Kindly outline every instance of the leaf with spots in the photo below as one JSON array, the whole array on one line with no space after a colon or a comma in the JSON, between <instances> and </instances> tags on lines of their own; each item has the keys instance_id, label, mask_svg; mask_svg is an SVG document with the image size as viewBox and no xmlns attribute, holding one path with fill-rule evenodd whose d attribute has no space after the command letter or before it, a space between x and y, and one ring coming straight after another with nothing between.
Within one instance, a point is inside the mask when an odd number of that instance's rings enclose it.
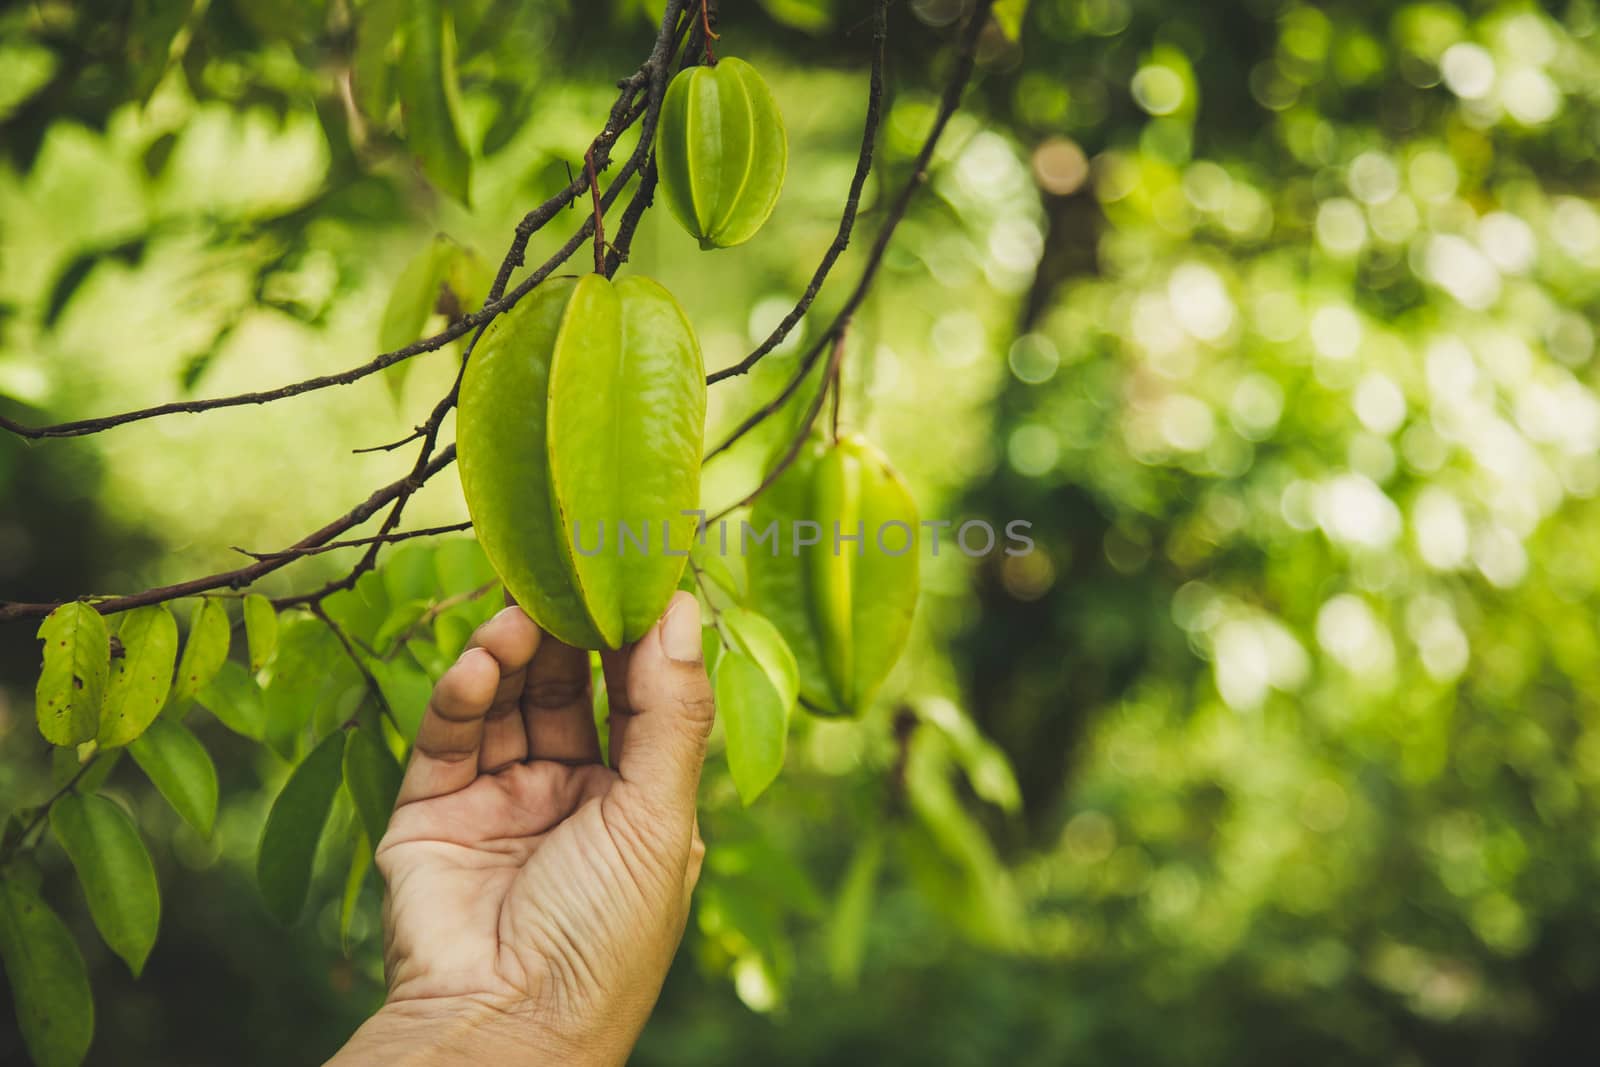
<instances>
[{"instance_id":1,"label":"leaf with spots","mask_svg":"<svg viewBox=\"0 0 1600 1067\"><path fill-rule=\"evenodd\" d=\"M36 716L41 734L54 745L70 746L92 739L98 731L102 704L110 673L109 633L103 616L91 606L74 602L57 607L41 624L37 635L44 643L43 666L36 690Z\"/></svg>"},{"instance_id":2,"label":"leaf with spots","mask_svg":"<svg viewBox=\"0 0 1600 1067\"><path fill-rule=\"evenodd\" d=\"M142 734L160 712L171 688L178 644L176 621L166 606L157 604L134 609L125 614L117 631L123 653L113 659L96 739L101 749L125 745Z\"/></svg>"}]
</instances>

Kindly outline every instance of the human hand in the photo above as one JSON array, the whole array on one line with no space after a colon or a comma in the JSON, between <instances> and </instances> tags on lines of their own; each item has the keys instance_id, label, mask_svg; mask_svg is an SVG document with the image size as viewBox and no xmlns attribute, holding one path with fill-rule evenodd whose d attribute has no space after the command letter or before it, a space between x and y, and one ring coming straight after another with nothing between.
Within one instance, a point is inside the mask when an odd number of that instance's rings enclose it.
<instances>
[{"instance_id":1,"label":"human hand","mask_svg":"<svg viewBox=\"0 0 1600 1067\"><path fill-rule=\"evenodd\" d=\"M618 1064L625 1061L652 1008L681 937L704 850L695 820L696 794L714 702L702 659L699 608L691 594L676 593L661 621L634 646L602 656L611 714L609 767L603 762L593 718L588 655L541 632L520 607L508 607L478 629L467 649L435 686L376 862L387 883L384 920L388 1000L330 1064Z\"/></svg>"}]
</instances>

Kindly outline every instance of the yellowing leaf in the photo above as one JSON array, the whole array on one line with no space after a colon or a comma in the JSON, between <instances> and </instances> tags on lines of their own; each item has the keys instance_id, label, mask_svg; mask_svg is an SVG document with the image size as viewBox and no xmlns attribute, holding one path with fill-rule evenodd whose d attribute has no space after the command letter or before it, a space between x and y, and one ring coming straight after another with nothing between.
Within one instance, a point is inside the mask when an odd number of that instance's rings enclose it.
<instances>
[{"instance_id":1,"label":"yellowing leaf","mask_svg":"<svg viewBox=\"0 0 1600 1067\"><path fill-rule=\"evenodd\" d=\"M178 641L177 623L165 605L159 604L134 609L124 614L116 635L122 644L123 654L113 659L96 740L102 749L124 745L136 738L153 722L165 703L172 684Z\"/></svg>"},{"instance_id":2,"label":"yellowing leaf","mask_svg":"<svg viewBox=\"0 0 1600 1067\"><path fill-rule=\"evenodd\" d=\"M231 629L226 611L221 602L212 598L202 598L192 611L188 635L167 706L181 715L204 687L208 685L226 660L231 640Z\"/></svg>"},{"instance_id":3,"label":"yellowing leaf","mask_svg":"<svg viewBox=\"0 0 1600 1067\"><path fill-rule=\"evenodd\" d=\"M260 594L250 594L244 598L243 611L251 672L260 672L272 660L277 644L277 616L269 600Z\"/></svg>"},{"instance_id":4,"label":"yellowing leaf","mask_svg":"<svg viewBox=\"0 0 1600 1067\"><path fill-rule=\"evenodd\" d=\"M41 734L54 745L68 746L87 741L96 735L110 670L109 633L103 616L91 606L74 602L57 607L41 624L37 636L44 642L43 665L36 689L36 717Z\"/></svg>"}]
</instances>

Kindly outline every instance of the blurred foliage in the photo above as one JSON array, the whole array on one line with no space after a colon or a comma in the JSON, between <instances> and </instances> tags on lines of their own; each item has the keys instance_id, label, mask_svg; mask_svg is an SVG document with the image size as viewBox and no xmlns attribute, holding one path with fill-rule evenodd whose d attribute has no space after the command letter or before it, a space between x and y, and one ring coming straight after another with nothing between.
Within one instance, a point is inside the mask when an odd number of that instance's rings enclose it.
<instances>
[{"instance_id":1,"label":"blurred foliage","mask_svg":"<svg viewBox=\"0 0 1600 1067\"><path fill-rule=\"evenodd\" d=\"M850 338L843 421L872 432L914 484L923 516L1033 522L1034 555L925 558L918 631L882 702L860 722L797 721L785 773L755 807L743 808L720 755L707 768L702 825L710 851L690 933L637 1062L1567 1063L1597 1044L1600 757L1597 510L1600 433L1593 322L1600 293L1600 14L1592 3L1031 0L1014 36L997 24L982 38L981 74ZM470 195L439 196L409 154L408 113L384 85L405 47L393 4L140 3L14 5L0 18L0 409L33 422L93 415L187 394L218 395L352 366L376 351L390 292L439 235L493 263L519 213L559 188L650 40L653 4L460 4L454 10L458 134L470 161ZM382 995L373 883L341 933L342 857L357 815L335 811L304 919L287 934L272 923L252 883L265 806L287 775L293 738L269 752L198 710L187 720L219 767L217 831L205 841L123 760L103 788L135 814L163 886L162 932L138 982L96 939L61 849L41 848L42 897L68 918L88 959L99 1012L90 1063L303 1063L331 1051ZM230 565L229 547L285 544L401 471L405 456L346 454L404 435L451 379L450 352L416 359L408 373L266 407L162 420L75 442L0 443L0 592L17 600L130 589ZM705 256L657 210L646 216L631 265L665 281L693 317L711 367L733 363L787 310L833 233L859 135L871 25L855 6L817 0L722 6L722 50L759 59L791 126L790 180L767 232L745 248ZM863 224L928 127L961 0L913 0L892 11L889 109ZM30 708L39 650L28 625L0 630L0 809L37 805L54 783ZM475 582L457 544L396 550L339 619L354 628L425 615ZM711 396L714 440L789 374L803 337ZM705 472L709 506L741 497L788 426L780 418ZM396 660L398 707L465 637L450 607ZM285 621L284 648L346 666L323 623ZM303 589L351 562L338 552L303 562L266 592ZM463 516L449 478L407 513L419 525ZM321 714L362 687L331 666ZM866 242L858 239L818 306L834 306ZM21 1056L13 1030L0 1027L0 1062Z\"/></svg>"}]
</instances>

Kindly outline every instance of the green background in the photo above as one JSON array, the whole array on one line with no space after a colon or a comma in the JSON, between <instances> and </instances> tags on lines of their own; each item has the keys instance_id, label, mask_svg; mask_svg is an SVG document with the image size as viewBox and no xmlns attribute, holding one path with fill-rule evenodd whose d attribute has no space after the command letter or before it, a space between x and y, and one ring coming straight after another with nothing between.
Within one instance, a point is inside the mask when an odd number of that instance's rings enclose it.
<instances>
[{"instance_id":1,"label":"green background","mask_svg":"<svg viewBox=\"0 0 1600 1067\"><path fill-rule=\"evenodd\" d=\"M1032 521L1034 555L928 558L914 645L860 723L798 723L783 777L753 808L741 808L714 741L702 805L708 863L687 937L637 1063L1563 1064L1600 1041L1600 684L1596 312L1600 291L1600 14L1592 4L1032 1L1016 42L994 27L980 39L978 78L849 338L842 422L879 442L911 481L925 518ZM472 207L436 194L395 151L396 115L353 133L339 101L363 4L50 2L0 12L0 411L32 424L277 385L367 360L399 271L440 231L496 262L519 215L560 188L654 36L651 4L454 4ZM452 349L363 382L267 406L155 420L77 441L0 441L0 597L22 600L120 592L238 565L236 552L286 545L406 470L406 453L349 454L405 435L452 380ZM285 1064L326 1057L382 997L374 886L347 957L337 942L339 869L325 872L306 917L288 933L269 920L253 884L254 844L287 765L198 712L191 721L218 763L224 804L210 842L185 827L126 760L105 790L130 806L155 855L163 894L162 933L139 981L97 940L59 846L42 848L46 895L79 935L97 995L95 1064ZM670 287L691 316L712 369L735 362L788 310L832 236L857 152L872 39L870 7L841 0L724 1L720 49L758 64L788 120L791 170L776 213L748 246L705 254L659 208L646 216L628 266ZM836 307L933 114L962 0L913 0L891 9L886 123L858 234L817 306ZM0 624L0 812L49 795L51 758L33 723L34 622ZM710 393L712 440L778 388L804 341ZM786 427L777 421L706 471L708 506L747 492ZM407 514L416 526L464 517L454 473L428 484ZM350 563L337 554L295 564L264 591L304 591ZM534 240L536 263L582 219L574 210ZM23 1056L7 1015L0 1063Z\"/></svg>"}]
</instances>

